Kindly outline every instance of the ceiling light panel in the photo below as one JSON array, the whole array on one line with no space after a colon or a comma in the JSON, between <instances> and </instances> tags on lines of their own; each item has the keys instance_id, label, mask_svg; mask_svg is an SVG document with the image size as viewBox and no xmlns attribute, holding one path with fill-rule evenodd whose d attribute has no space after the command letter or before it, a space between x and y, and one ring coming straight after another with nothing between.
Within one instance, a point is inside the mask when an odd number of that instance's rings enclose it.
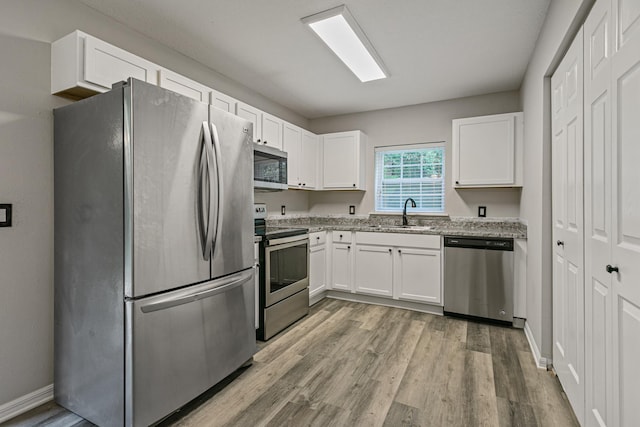
<instances>
[{"instance_id":1,"label":"ceiling light panel","mask_svg":"<svg viewBox=\"0 0 640 427\"><path fill-rule=\"evenodd\" d=\"M364 82L386 78L388 75L381 60L361 29L345 5L301 19L303 23L307 24L359 79Z\"/></svg>"}]
</instances>

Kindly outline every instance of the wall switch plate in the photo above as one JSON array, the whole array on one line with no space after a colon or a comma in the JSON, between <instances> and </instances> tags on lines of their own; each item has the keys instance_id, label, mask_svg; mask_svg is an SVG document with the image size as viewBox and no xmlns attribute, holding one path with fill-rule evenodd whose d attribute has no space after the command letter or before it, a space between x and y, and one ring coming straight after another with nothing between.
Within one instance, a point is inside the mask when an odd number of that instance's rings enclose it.
<instances>
[{"instance_id":1,"label":"wall switch plate","mask_svg":"<svg viewBox=\"0 0 640 427\"><path fill-rule=\"evenodd\" d=\"M12 204L0 204L0 227L11 227L12 225Z\"/></svg>"},{"instance_id":2,"label":"wall switch plate","mask_svg":"<svg viewBox=\"0 0 640 427\"><path fill-rule=\"evenodd\" d=\"M486 217L486 206L479 206L478 209L478 216L481 217Z\"/></svg>"},{"instance_id":3,"label":"wall switch plate","mask_svg":"<svg viewBox=\"0 0 640 427\"><path fill-rule=\"evenodd\" d=\"M349 208L349 213L350 215L354 215L355 213L355 207L354 205L350 205Z\"/></svg>"},{"instance_id":4,"label":"wall switch plate","mask_svg":"<svg viewBox=\"0 0 640 427\"><path fill-rule=\"evenodd\" d=\"M287 206L283 205L281 207L281 215L285 215L286 213L286 207Z\"/></svg>"}]
</instances>

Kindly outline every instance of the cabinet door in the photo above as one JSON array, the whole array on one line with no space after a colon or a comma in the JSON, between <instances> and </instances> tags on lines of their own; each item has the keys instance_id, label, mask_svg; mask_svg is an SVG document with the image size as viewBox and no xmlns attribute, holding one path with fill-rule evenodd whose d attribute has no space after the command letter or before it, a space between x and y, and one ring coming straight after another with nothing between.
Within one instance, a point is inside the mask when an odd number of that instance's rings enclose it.
<instances>
[{"instance_id":1,"label":"cabinet door","mask_svg":"<svg viewBox=\"0 0 640 427\"><path fill-rule=\"evenodd\" d=\"M259 110L247 104L238 101L236 109L236 115L245 119L253 123L253 142L262 142L262 112Z\"/></svg>"},{"instance_id":2,"label":"cabinet door","mask_svg":"<svg viewBox=\"0 0 640 427\"><path fill-rule=\"evenodd\" d=\"M341 244L337 243L332 245L332 279L331 288L337 290L348 291L352 291L352 278L351 244Z\"/></svg>"},{"instance_id":3,"label":"cabinet door","mask_svg":"<svg viewBox=\"0 0 640 427\"><path fill-rule=\"evenodd\" d=\"M210 95L212 89L169 70L163 69L159 71L159 86L191 98L204 103L209 103Z\"/></svg>"},{"instance_id":4,"label":"cabinet door","mask_svg":"<svg viewBox=\"0 0 640 427\"><path fill-rule=\"evenodd\" d=\"M583 183L583 89L583 33L581 29L552 78L551 84L552 96L552 188L553 259L553 364L578 420L583 424L585 419L584 402L585 389L584 366L585 351L584 288Z\"/></svg>"},{"instance_id":5,"label":"cabinet door","mask_svg":"<svg viewBox=\"0 0 640 427\"><path fill-rule=\"evenodd\" d=\"M283 128L283 121L276 117L269 114L262 112L262 143L274 148L282 149L283 145L283 140L282 136Z\"/></svg>"},{"instance_id":6,"label":"cabinet door","mask_svg":"<svg viewBox=\"0 0 640 427\"><path fill-rule=\"evenodd\" d=\"M232 114L236 114L236 110L237 100L229 96L215 90L211 90L211 95L210 104L216 107Z\"/></svg>"},{"instance_id":7,"label":"cabinet door","mask_svg":"<svg viewBox=\"0 0 640 427\"><path fill-rule=\"evenodd\" d=\"M370 294L380 296L392 296L393 284L393 252L392 248L384 246L366 245L358 245L356 249L355 262L356 271L355 274L355 286L356 292Z\"/></svg>"},{"instance_id":8,"label":"cabinet door","mask_svg":"<svg viewBox=\"0 0 640 427\"><path fill-rule=\"evenodd\" d=\"M306 189L316 189L318 186L318 175L319 151L320 145L318 135L303 130L302 135L301 150L299 176L302 183L302 187Z\"/></svg>"},{"instance_id":9,"label":"cabinet door","mask_svg":"<svg viewBox=\"0 0 640 427\"><path fill-rule=\"evenodd\" d=\"M288 185L294 188L298 188L302 186L300 175L302 156L301 146L302 138L302 130L296 126L289 123L284 123L283 130L283 149L287 154L287 173Z\"/></svg>"},{"instance_id":10,"label":"cabinet door","mask_svg":"<svg viewBox=\"0 0 640 427\"><path fill-rule=\"evenodd\" d=\"M358 186L357 178L358 150L358 142L355 134L351 133L342 133L338 134L326 135L323 138L323 188L328 189L346 189L351 188L356 189Z\"/></svg>"},{"instance_id":11,"label":"cabinet door","mask_svg":"<svg viewBox=\"0 0 640 427\"><path fill-rule=\"evenodd\" d=\"M516 138L522 130L516 127L517 121L522 119L521 112L453 120L453 176L454 186L516 186Z\"/></svg>"},{"instance_id":12,"label":"cabinet door","mask_svg":"<svg viewBox=\"0 0 640 427\"><path fill-rule=\"evenodd\" d=\"M326 289L326 245L319 245L310 248L309 292L309 296L310 298L322 292Z\"/></svg>"},{"instance_id":13,"label":"cabinet door","mask_svg":"<svg viewBox=\"0 0 640 427\"><path fill-rule=\"evenodd\" d=\"M103 87L107 89L111 89L112 85L121 81L125 81L130 77L153 84L158 84L158 73L159 67L152 63L107 43L87 35L85 42L85 63L84 76L86 81Z\"/></svg>"},{"instance_id":14,"label":"cabinet door","mask_svg":"<svg viewBox=\"0 0 640 427\"><path fill-rule=\"evenodd\" d=\"M440 251L409 248L398 248L398 272L397 289L398 298L408 300L424 302L435 304L441 304L442 300L441 281L441 272Z\"/></svg>"}]
</instances>

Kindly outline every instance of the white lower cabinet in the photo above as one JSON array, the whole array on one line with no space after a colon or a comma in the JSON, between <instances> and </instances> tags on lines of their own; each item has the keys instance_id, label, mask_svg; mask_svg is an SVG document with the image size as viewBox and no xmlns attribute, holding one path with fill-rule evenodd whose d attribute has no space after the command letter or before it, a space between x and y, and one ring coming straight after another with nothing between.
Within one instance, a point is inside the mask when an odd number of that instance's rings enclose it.
<instances>
[{"instance_id":1,"label":"white lower cabinet","mask_svg":"<svg viewBox=\"0 0 640 427\"><path fill-rule=\"evenodd\" d=\"M352 232L336 231L332 231L331 258L331 289L351 292L353 288L353 254L351 240Z\"/></svg>"},{"instance_id":2,"label":"white lower cabinet","mask_svg":"<svg viewBox=\"0 0 640 427\"><path fill-rule=\"evenodd\" d=\"M354 243L333 244L333 254L348 246L350 251L354 253L353 260L354 271L353 278L353 289L355 293L364 294L438 305L442 305L441 258L441 236L395 233L356 232ZM339 266L333 265L334 275L350 273L345 268L353 258L343 257L338 260ZM340 282L334 277L334 289L340 289L335 284Z\"/></svg>"},{"instance_id":3,"label":"white lower cabinet","mask_svg":"<svg viewBox=\"0 0 640 427\"><path fill-rule=\"evenodd\" d=\"M393 248L385 246L369 245L364 244L362 245L357 245L355 251L355 289L357 293L362 293L389 297L393 296Z\"/></svg>"},{"instance_id":4,"label":"white lower cabinet","mask_svg":"<svg viewBox=\"0 0 640 427\"><path fill-rule=\"evenodd\" d=\"M441 271L441 261L440 250L412 248L397 248L397 273L395 283L397 292L394 296L400 299L424 302L434 304L442 304Z\"/></svg>"},{"instance_id":5,"label":"white lower cabinet","mask_svg":"<svg viewBox=\"0 0 640 427\"><path fill-rule=\"evenodd\" d=\"M327 265L326 232L323 232L310 233L309 276L309 294L310 302L316 296L323 292L327 289L327 273L326 275Z\"/></svg>"}]
</instances>

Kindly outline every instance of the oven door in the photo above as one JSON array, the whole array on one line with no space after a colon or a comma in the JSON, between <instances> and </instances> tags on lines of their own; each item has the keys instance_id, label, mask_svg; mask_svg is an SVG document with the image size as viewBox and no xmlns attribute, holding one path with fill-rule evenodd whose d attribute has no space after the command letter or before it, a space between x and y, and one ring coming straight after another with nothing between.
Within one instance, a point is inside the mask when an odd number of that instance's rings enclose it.
<instances>
[{"instance_id":1,"label":"oven door","mask_svg":"<svg viewBox=\"0 0 640 427\"><path fill-rule=\"evenodd\" d=\"M308 235L302 236L295 236L272 240L265 247L265 306L268 307L308 287L309 254L309 242Z\"/></svg>"}]
</instances>

